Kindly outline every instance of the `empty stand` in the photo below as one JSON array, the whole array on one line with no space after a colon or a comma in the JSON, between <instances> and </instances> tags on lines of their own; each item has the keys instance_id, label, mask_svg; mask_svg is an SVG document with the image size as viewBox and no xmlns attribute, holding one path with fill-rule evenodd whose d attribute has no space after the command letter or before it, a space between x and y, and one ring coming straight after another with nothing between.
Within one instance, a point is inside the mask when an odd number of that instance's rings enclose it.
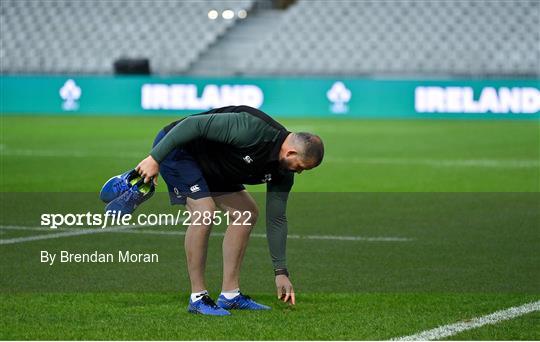
<instances>
[{"instance_id":1,"label":"empty stand","mask_svg":"<svg viewBox=\"0 0 540 342\"><path fill-rule=\"evenodd\" d=\"M322 1L304 0L299 2L287 12L269 37L260 43L252 54L237 66L236 71L249 74L295 74L396 75L438 75L540 75L540 1L479 1L475 0L441 1Z\"/></svg>"},{"instance_id":2,"label":"empty stand","mask_svg":"<svg viewBox=\"0 0 540 342\"><path fill-rule=\"evenodd\" d=\"M235 19L227 20L208 20L208 9L249 9L253 0L221 1L82 1L58 0L52 1L2 0L1 7L1 46L2 72L19 73L113 73L113 61L122 57L150 59L152 70L162 73L183 73L199 54L235 23Z\"/></svg>"},{"instance_id":3,"label":"empty stand","mask_svg":"<svg viewBox=\"0 0 540 342\"><path fill-rule=\"evenodd\" d=\"M540 75L540 0L497 0L421 1L301 0L284 11L257 6L261 0L199 1L59 1L1 0L1 45L0 54L2 73L75 73L108 74L113 72L112 62L119 58L149 58L152 71L162 74L225 75L243 74L252 75L440 75L469 76ZM249 12L248 19L208 20L209 9L244 9Z\"/></svg>"}]
</instances>

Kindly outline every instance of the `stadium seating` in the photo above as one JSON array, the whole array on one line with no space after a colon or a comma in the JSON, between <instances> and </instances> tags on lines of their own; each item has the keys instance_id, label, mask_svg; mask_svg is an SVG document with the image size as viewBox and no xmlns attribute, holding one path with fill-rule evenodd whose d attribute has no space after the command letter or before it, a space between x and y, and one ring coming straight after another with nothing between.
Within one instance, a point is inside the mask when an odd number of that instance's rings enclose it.
<instances>
[{"instance_id":1,"label":"stadium seating","mask_svg":"<svg viewBox=\"0 0 540 342\"><path fill-rule=\"evenodd\" d=\"M223 63L223 75L242 74L267 75L442 75L468 76L481 75L540 75L540 1L483 1L471 0L449 1L419 1L411 0L389 1L322 1L300 0L281 13L276 25L268 25L268 34L255 40L256 44L247 44L235 63ZM188 74L200 57L217 45L233 26L242 27L242 20L208 20L208 9L253 9L258 0L196 1L32 1L2 0L1 16L2 26L0 59L3 73L112 73L112 62L119 57L150 58L153 71L162 74Z\"/></svg>"},{"instance_id":2,"label":"stadium seating","mask_svg":"<svg viewBox=\"0 0 540 342\"><path fill-rule=\"evenodd\" d=\"M236 17L230 20L208 20L208 9L250 9L254 0L216 1L80 1L61 0L49 1L2 0L1 13L2 29L1 46L2 73L111 73L114 60L121 57L142 58L150 58L153 70L159 73L180 73L235 22Z\"/></svg>"},{"instance_id":3,"label":"stadium seating","mask_svg":"<svg viewBox=\"0 0 540 342\"><path fill-rule=\"evenodd\" d=\"M497 75L540 75L540 1L478 1L474 0L444 1L318 1L303 0L291 8L283 17L281 23L268 38L260 44L252 56L236 69L240 72L260 74L371 74L382 75L386 74Z\"/></svg>"}]
</instances>

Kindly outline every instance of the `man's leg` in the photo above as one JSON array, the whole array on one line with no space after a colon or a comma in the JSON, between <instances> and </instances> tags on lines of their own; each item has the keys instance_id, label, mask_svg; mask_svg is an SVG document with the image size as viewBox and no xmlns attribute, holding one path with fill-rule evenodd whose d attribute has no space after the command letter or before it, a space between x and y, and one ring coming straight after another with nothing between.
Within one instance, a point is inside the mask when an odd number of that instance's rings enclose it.
<instances>
[{"instance_id":1,"label":"man's leg","mask_svg":"<svg viewBox=\"0 0 540 342\"><path fill-rule=\"evenodd\" d=\"M191 283L192 293L200 292L206 290L205 277L205 270L207 255L208 241L212 225L202 225L202 219L197 222L201 225L190 225L187 230L185 238L185 250L187 262L187 266ZM215 212L215 204L211 197L196 199L187 198L186 207L188 211L192 214L192 223L199 214L194 214L199 211L201 215L206 211Z\"/></svg>"},{"instance_id":2,"label":"man's leg","mask_svg":"<svg viewBox=\"0 0 540 342\"><path fill-rule=\"evenodd\" d=\"M218 206L229 213L230 220L230 224L227 228L223 242L223 276L222 291L230 291L239 288L239 279L241 266L251 231L255 224L258 216L258 209L255 201L246 190L241 191L216 197L214 199ZM233 225L234 220L238 219L238 215L243 215L238 221L239 225Z\"/></svg>"}]
</instances>

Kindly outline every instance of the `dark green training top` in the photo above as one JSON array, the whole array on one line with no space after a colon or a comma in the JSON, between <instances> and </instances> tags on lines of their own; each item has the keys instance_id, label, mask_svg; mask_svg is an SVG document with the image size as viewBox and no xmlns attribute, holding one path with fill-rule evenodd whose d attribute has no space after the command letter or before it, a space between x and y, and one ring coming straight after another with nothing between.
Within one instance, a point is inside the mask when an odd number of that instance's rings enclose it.
<instances>
[{"instance_id":1,"label":"dark green training top","mask_svg":"<svg viewBox=\"0 0 540 342\"><path fill-rule=\"evenodd\" d=\"M173 149L181 147L193 156L198 163L205 178L232 184L256 184L267 183L266 210L266 226L269 248L274 268L286 268L286 248L287 230L286 209L287 199L294 180L294 173L279 168L279 153L282 145L289 132L280 124L262 111L246 106L229 106L190 116L172 123L164 128L167 134L149 153L159 164Z\"/></svg>"}]
</instances>

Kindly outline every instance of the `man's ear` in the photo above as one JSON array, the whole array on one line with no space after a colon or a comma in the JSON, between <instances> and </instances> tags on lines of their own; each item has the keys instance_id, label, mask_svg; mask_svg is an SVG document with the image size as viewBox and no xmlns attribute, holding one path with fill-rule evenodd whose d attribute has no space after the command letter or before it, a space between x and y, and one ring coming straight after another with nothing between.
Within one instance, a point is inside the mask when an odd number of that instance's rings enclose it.
<instances>
[{"instance_id":1,"label":"man's ear","mask_svg":"<svg viewBox=\"0 0 540 342\"><path fill-rule=\"evenodd\" d=\"M290 151L289 149L286 153L286 157L292 157L298 154L298 152L296 150L292 149Z\"/></svg>"}]
</instances>

